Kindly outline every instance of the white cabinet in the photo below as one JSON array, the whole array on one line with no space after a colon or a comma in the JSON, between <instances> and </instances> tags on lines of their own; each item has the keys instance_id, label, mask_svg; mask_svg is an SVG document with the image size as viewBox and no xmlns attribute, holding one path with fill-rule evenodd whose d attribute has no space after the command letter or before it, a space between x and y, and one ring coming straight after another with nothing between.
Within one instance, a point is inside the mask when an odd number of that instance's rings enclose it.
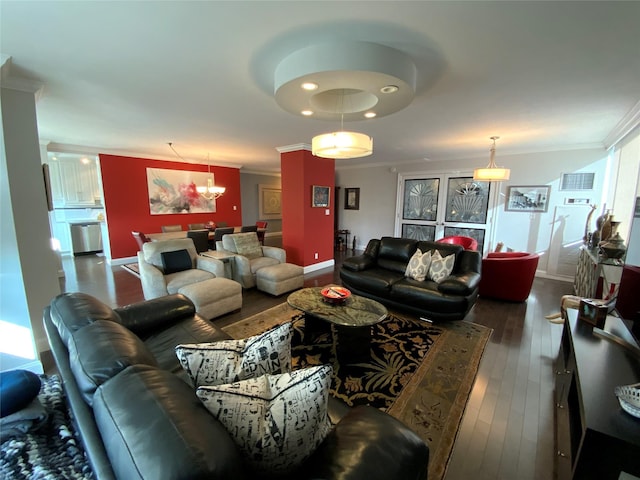
<instances>
[{"instance_id":1,"label":"white cabinet","mask_svg":"<svg viewBox=\"0 0 640 480\"><path fill-rule=\"evenodd\" d=\"M72 207L86 207L101 204L101 194L99 186L97 163L95 157L90 157L78 155L58 154L50 154L49 163L52 199L55 208Z\"/></svg>"},{"instance_id":2,"label":"white cabinet","mask_svg":"<svg viewBox=\"0 0 640 480\"><path fill-rule=\"evenodd\" d=\"M64 206L64 198L59 165L59 162L53 161L48 162L49 171L50 189L50 193L52 201L54 208L59 208Z\"/></svg>"},{"instance_id":3,"label":"white cabinet","mask_svg":"<svg viewBox=\"0 0 640 480\"><path fill-rule=\"evenodd\" d=\"M51 222L52 232L53 237L59 241L60 249L60 253L63 255L68 255L72 254L72 247L71 240L69 223L67 221L61 220L56 219L54 215L50 221Z\"/></svg>"}]
</instances>

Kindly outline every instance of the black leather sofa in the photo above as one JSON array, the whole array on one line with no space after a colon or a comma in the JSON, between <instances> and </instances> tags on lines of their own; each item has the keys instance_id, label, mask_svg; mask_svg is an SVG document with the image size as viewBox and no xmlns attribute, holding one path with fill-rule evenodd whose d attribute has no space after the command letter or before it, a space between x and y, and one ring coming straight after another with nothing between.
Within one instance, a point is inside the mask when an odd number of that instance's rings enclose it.
<instances>
[{"instance_id":1,"label":"black leather sofa","mask_svg":"<svg viewBox=\"0 0 640 480\"><path fill-rule=\"evenodd\" d=\"M75 422L97 479L237 479L260 478L248 469L239 450L223 426L206 409L197 397L174 352L176 344L214 341L230 337L197 314L193 302L181 295L172 295L113 309L91 296L80 293L68 293L54 298L44 312L44 324ZM329 404L329 413L335 427L312 456L289 479L425 479L429 453L424 442L398 420L372 407L351 408L332 398Z\"/></svg>"},{"instance_id":2,"label":"black leather sofa","mask_svg":"<svg viewBox=\"0 0 640 480\"><path fill-rule=\"evenodd\" d=\"M340 270L340 277L343 285L355 294L374 299L391 308L415 314L433 321L459 320L464 318L475 303L478 293L481 269L481 254L476 251L465 250L459 245L392 237L370 240L363 254L345 259ZM442 256L455 255L455 262L452 274L439 284L431 280L418 281L404 276L408 262L419 247L422 252L438 250Z\"/></svg>"}]
</instances>

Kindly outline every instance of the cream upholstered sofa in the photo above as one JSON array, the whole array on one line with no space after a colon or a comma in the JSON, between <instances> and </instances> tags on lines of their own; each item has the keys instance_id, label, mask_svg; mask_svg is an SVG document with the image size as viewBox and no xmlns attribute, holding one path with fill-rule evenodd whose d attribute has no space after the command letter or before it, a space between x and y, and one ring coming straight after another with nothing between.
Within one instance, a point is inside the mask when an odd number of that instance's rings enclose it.
<instances>
[{"instance_id":1,"label":"cream upholstered sofa","mask_svg":"<svg viewBox=\"0 0 640 480\"><path fill-rule=\"evenodd\" d=\"M138 261L144 297L146 300L180 292L180 288L195 283L218 277L224 277L224 264L219 260L198 255L192 239L188 238L176 239L144 243L141 251L138 252Z\"/></svg>"},{"instance_id":2,"label":"cream upholstered sofa","mask_svg":"<svg viewBox=\"0 0 640 480\"><path fill-rule=\"evenodd\" d=\"M245 288L251 288L256 286L256 274L259 269L274 265L286 263L286 251L278 247L264 246L260 245L256 232L248 232L244 233L228 234L223 236L221 241L216 242L216 250L233 256L233 279L241 284Z\"/></svg>"}]
</instances>

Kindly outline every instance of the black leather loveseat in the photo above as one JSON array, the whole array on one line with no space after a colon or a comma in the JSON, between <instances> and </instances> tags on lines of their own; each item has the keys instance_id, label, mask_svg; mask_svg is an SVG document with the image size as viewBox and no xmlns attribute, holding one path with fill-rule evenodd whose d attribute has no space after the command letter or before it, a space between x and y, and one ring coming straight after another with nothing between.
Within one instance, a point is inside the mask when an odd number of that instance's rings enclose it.
<instances>
[{"instance_id":1,"label":"black leather loveseat","mask_svg":"<svg viewBox=\"0 0 640 480\"><path fill-rule=\"evenodd\" d=\"M481 267L481 254L476 251L463 250L463 246L436 242L422 241L405 238L383 237L370 240L363 254L345 259L340 270L340 275L343 285L354 293L377 300L389 307L409 312L434 321L456 320L463 319L475 303L478 295ZM443 257L455 254L455 263L452 273L440 283L429 280L419 281L405 276L405 270L411 258L418 248L423 252L438 250Z\"/></svg>"},{"instance_id":2,"label":"black leather loveseat","mask_svg":"<svg viewBox=\"0 0 640 480\"><path fill-rule=\"evenodd\" d=\"M194 305L183 295L172 295L113 309L91 296L79 292L57 296L44 311L45 327L75 421L97 479L211 479L238 480L260 478L246 467L246 462L225 428L208 411L197 397L174 352L176 344L207 342L228 338L226 334L196 314ZM428 448L421 439L396 419L371 407L362 406L351 409L337 400L329 399L329 414L335 426L316 451L290 478L303 479L425 479L428 460Z\"/></svg>"}]
</instances>

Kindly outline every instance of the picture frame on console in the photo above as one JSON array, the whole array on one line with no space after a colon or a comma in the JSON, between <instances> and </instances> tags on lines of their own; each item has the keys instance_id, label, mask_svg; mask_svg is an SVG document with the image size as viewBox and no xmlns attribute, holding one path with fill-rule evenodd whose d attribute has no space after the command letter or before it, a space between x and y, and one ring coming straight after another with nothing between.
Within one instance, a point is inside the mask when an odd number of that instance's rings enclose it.
<instances>
[{"instance_id":1,"label":"picture frame on console","mask_svg":"<svg viewBox=\"0 0 640 480\"><path fill-rule=\"evenodd\" d=\"M330 193L331 187L327 186L322 186L312 185L312 207L329 207L330 201Z\"/></svg>"}]
</instances>

